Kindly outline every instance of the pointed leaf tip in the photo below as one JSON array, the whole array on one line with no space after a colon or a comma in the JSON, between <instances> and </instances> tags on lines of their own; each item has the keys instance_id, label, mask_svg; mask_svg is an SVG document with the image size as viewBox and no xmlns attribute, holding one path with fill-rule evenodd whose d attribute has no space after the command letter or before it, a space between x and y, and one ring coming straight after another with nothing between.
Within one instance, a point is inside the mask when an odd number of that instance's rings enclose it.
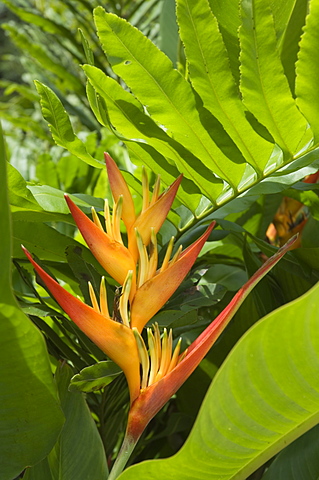
<instances>
[{"instance_id":1,"label":"pointed leaf tip","mask_svg":"<svg viewBox=\"0 0 319 480\"><path fill-rule=\"evenodd\" d=\"M104 156L107 170L108 178L114 201L117 202L120 196L123 195L123 203L122 218L126 227L128 231L135 221L136 216L135 209L131 193L125 180L122 174L113 158L105 151Z\"/></svg>"}]
</instances>

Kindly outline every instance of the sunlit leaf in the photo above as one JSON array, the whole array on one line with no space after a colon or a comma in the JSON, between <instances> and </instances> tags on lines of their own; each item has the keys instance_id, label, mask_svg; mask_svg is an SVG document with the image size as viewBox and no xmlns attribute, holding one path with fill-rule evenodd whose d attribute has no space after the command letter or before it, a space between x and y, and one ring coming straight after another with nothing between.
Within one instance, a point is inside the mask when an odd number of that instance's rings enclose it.
<instances>
[{"instance_id":1,"label":"sunlit leaf","mask_svg":"<svg viewBox=\"0 0 319 480\"><path fill-rule=\"evenodd\" d=\"M213 480L244 480L252 473L285 446L319 422L319 382L317 373L319 366L319 341L317 333L319 326L319 285L308 293L291 303L273 312L252 327L236 345L216 375L205 399L193 429L186 443L174 458L144 462L126 470L119 478L127 480L135 478L143 479L191 479L203 480L209 478Z\"/></svg>"},{"instance_id":2,"label":"sunlit leaf","mask_svg":"<svg viewBox=\"0 0 319 480\"><path fill-rule=\"evenodd\" d=\"M319 3L315 0L310 1L310 12L306 20L306 24L300 45L300 49L298 57L298 61L296 67L297 71L296 84L297 103L300 109L306 117L310 124L315 136L315 141L318 142L319 130L318 110L319 108L318 82L316 80L319 75L319 65L316 59L319 46L318 18L319 14Z\"/></svg>"},{"instance_id":3,"label":"sunlit leaf","mask_svg":"<svg viewBox=\"0 0 319 480\"><path fill-rule=\"evenodd\" d=\"M276 45L276 37L273 17L269 6L263 0L243 0L242 5L242 25L240 29L241 49L241 87L244 103L250 111L269 131L278 145L282 148L285 153L290 155L297 152L308 143L311 137L307 131L307 122L298 109L292 97L287 80L285 76Z\"/></svg>"},{"instance_id":4,"label":"sunlit leaf","mask_svg":"<svg viewBox=\"0 0 319 480\"><path fill-rule=\"evenodd\" d=\"M37 90L41 98L41 102L42 112L44 117L48 123L53 137L57 144L68 149L73 154L90 165L100 168L103 166L103 162L95 159L88 153L84 144L74 133L70 120L62 104L56 95L51 89L37 81L36 84Z\"/></svg>"}]
</instances>

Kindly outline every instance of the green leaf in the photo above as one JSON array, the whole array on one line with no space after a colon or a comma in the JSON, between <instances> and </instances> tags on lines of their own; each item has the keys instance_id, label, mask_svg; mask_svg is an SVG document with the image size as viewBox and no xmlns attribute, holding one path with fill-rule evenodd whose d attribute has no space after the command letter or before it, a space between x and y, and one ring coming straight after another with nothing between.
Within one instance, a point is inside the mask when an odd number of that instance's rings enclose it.
<instances>
[{"instance_id":1,"label":"green leaf","mask_svg":"<svg viewBox=\"0 0 319 480\"><path fill-rule=\"evenodd\" d=\"M60 185L57 171L57 167L49 153L43 153L38 156L36 167L36 175L39 182L43 184L51 186L54 188L59 188Z\"/></svg>"},{"instance_id":2,"label":"green leaf","mask_svg":"<svg viewBox=\"0 0 319 480\"><path fill-rule=\"evenodd\" d=\"M178 30L178 26L176 22L175 5L175 0L164 0L162 3L159 26L160 26L160 48L170 59L175 67L177 66L178 60L179 39Z\"/></svg>"},{"instance_id":3,"label":"green leaf","mask_svg":"<svg viewBox=\"0 0 319 480\"><path fill-rule=\"evenodd\" d=\"M307 432L282 451L276 458L262 478L262 480L318 480L319 476L319 425Z\"/></svg>"},{"instance_id":4,"label":"green leaf","mask_svg":"<svg viewBox=\"0 0 319 480\"><path fill-rule=\"evenodd\" d=\"M13 167L9 162L7 168L9 200L10 205L12 205L29 209L41 211L41 208L28 188L26 182L18 170Z\"/></svg>"},{"instance_id":5,"label":"green leaf","mask_svg":"<svg viewBox=\"0 0 319 480\"><path fill-rule=\"evenodd\" d=\"M81 37L82 45L84 50L87 63L94 65L94 55L92 50L90 47L89 41L87 39L82 29L79 29L79 32Z\"/></svg>"},{"instance_id":6,"label":"green leaf","mask_svg":"<svg viewBox=\"0 0 319 480\"><path fill-rule=\"evenodd\" d=\"M66 421L58 441L48 457L42 464L35 467L35 475L30 469L28 480L40 480L38 470L42 469L47 472L47 465L53 479L74 480L74 479L81 480L93 479L102 480L106 479L108 475L108 471L105 454L102 441L89 409L85 401L84 395L78 392L69 392L68 388L72 374L72 370L67 364L63 364L57 369L56 380L62 407L66 418Z\"/></svg>"},{"instance_id":7,"label":"green leaf","mask_svg":"<svg viewBox=\"0 0 319 480\"><path fill-rule=\"evenodd\" d=\"M221 285L225 287L228 291L232 291L236 292L238 290L247 282L248 278L247 273L241 268L237 267L234 265L225 265L217 263L208 269L201 279L201 284L210 283L216 283Z\"/></svg>"},{"instance_id":8,"label":"green leaf","mask_svg":"<svg viewBox=\"0 0 319 480\"><path fill-rule=\"evenodd\" d=\"M186 178L194 181L208 198L215 198L212 193L218 194L221 189L221 184L202 163L180 144L173 140L146 115L140 102L124 89L113 79L107 76L100 70L93 66L85 65L83 68L89 80L99 97L103 99L107 110L107 122L114 126L117 134L124 136L122 140L127 142L129 149L134 152L135 156L141 156L141 162L149 166L154 171L158 172L166 185L171 184L177 177L182 170ZM186 187L184 181L176 196L185 204L195 202L183 190L195 192L196 188L188 181ZM96 113L95 95L94 98L89 97L92 107L98 119L101 113L102 104ZM197 195L195 199L197 205L199 200ZM218 188L217 192L214 187Z\"/></svg>"},{"instance_id":9,"label":"green leaf","mask_svg":"<svg viewBox=\"0 0 319 480\"><path fill-rule=\"evenodd\" d=\"M216 17L220 26L220 30L229 56L231 70L237 84L239 84L239 52L240 54L238 35L238 29L240 25L240 20L238 2L234 2L233 0L224 0L221 2L214 0L209 0L210 6L213 13Z\"/></svg>"},{"instance_id":10,"label":"green leaf","mask_svg":"<svg viewBox=\"0 0 319 480\"><path fill-rule=\"evenodd\" d=\"M20 246L22 244L33 253L43 259L58 261L65 261L65 250L70 244L88 250L78 242L67 236L62 234L55 229L44 223L40 222L25 222L18 220L13 222L13 256L16 258L25 258Z\"/></svg>"},{"instance_id":11,"label":"green leaf","mask_svg":"<svg viewBox=\"0 0 319 480\"><path fill-rule=\"evenodd\" d=\"M101 361L94 365L84 368L80 373L73 376L70 383L69 390L71 392L81 391L82 392L91 392L102 389L114 380L122 371L118 366L111 361Z\"/></svg>"},{"instance_id":12,"label":"green leaf","mask_svg":"<svg viewBox=\"0 0 319 480\"><path fill-rule=\"evenodd\" d=\"M35 83L38 92L41 98L41 102L42 113L46 121L48 122L53 138L57 144L65 148L82 160L90 165L100 168L104 167L104 163L93 158L88 152L83 142L75 135L69 118L60 101L56 95L51 89L37 81Z\"/></svg>"},{"instance_id":13,"label":"green leaf","mask_svg":"<svg viewBox=\"0 0 319 480\"><path fill-rule=\"evenodd\" d=\"M316 59L319 46L319 34L318 30L319 8L319 3L315 0L310 1L310 12L306 19L306 23L300 44L300 49L296 66L296 71L297 75L296 82L297 105L310 123L311 128L314 132L315 142L318 142L319 136L319 122L318 118L319 98L318 84L317 79L319 75L319 65Z\"/></svg>"},{"instance_id":14,"label":"green leaf","mask_svg":"<svg viewBox=\"0 0 319 480\"><path fill-rule=\"evenodd\" d=\"M212 139L202 122L208 123L214 119L204 120L203 116L209 112L201 112L200 108L196 108L196 99L190 85L172 65L171 61L146 38L137 30L125 21L112 14L107 14L100 6L95 11L95 21L102 46L115 73L119 75L124 80L154 119L165 128L166 132L196 156L205 166L213 171L231 185L237 185L244 173L245 165L243 161L239 163L230 162L228 158ZM226 151L229 145L224 145Z\"/></svg>"},{"instance_id":15,"label":"green leaf","mask_svg":"<svg viewBox=\"0 0 319 480\"><path fill-rule=\"evenodd\" d=\"M267 128L277 144L281 147L285 154L291 156L307 144L311 138L306 121L298 109L291 95L290 89L281 64L278 51L276 47L276 36L273 17L269 6L262 0L242 0L242 25L240 29L241 51L241 87L244 103L257 120Z\"/></svg>"},{"instance_id":16,"label":"green leaf","mask_svg":"<svg viewBox=\"0 0 319 480\"><path fill-rule=\"evenodd\" d=\"M190 79L195 89L202 99L205 107L218 119L234 143L230 157L234 162L238 161L239 149L247 162L251 164L256 171L261 174L268 161L274 146L258 135L246 118L245 108L239 96L239 92L229 65L229 59L217 21L209 7L208 0L199 1L193 0L178 0L177 5L177 11L181 37L184 43L189 67ZM224 143L230 143L224 131Z\"/></svg>"},{"instance_id":17,"label":"green leaf","mask_svg":"<svg viewBox=\"0 0 319 480\"><path fill-rule=\"evenodd\" d=\"M58 436L63 423L63 416L59 406L56 391L53 385L49 359L43 338L39 331L18 307L11 289L11 231L6 184L6 168L4 143L0 125L0 174L3 184L0 190L0 229L2 233L2 239L0 243L0 395L0 416L1 420L0 441L0 476L4 479L11 479L17 476L27 465L32 465L38 462L50 452Z\"/></svg>"},{"instance_id":18,"label":"green leaf","mask_svg":"<svg viewBox=\"0 0 319 480\"><path fill-rule=\"evenodd\" d=\"M287 24L283 26L285 30L283 35L280 39L279 45L281 52L281 59L286 77L289 83L290 89L294 96L295 93L296 69L297 56L299 51L301 37L309 4L308 0L294 0L287 2L286 1L273 2L273 8L279 9L277 19L274 11L275 24L281 14L281 12L285 10L286 3L291 10L289 18L287 16Z\"/></svg>"},{"instance_id":19,"label":"green leaf","mask_svg":"<svg viewBox=\"0 0 319 480\"><path fill-rule=\"evenodd\" d=\"M47 458L46 458L33 467L27 469L25 474L23 478L23 480L55 480L52 476Z\"/></svg>"},{"instance_id":20,"label":"green leaf","mask_svg":"<svg viewBox=\"0 0 319 480\"><path fill-rule=\"evenodd\" d=\"M244 480L258 468L283 448L319 422L319 338L317 334L319 326L319 284L301 298L273 312L253 326L239 341L215 376L188 440L179 452L172 458L141 463L128 469L120 476L121 480L138 479L193 480L221 480Z\"/></svg>"}]
</instances>

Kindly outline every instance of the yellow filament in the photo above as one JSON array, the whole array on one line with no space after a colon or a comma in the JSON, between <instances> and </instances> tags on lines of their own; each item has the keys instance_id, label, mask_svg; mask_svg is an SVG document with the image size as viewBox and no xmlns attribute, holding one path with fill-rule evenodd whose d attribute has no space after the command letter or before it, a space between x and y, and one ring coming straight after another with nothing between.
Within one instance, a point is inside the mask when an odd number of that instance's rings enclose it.
<instances>
[{"instance_id":1,"label":"yellow filament","mask_svg":"<svg viewBox=\"0 0 319 480\"><path fill-rule=\"evenodd\" d=\"M103 232L104 230L100 221L99 217L96 212L93 206L91 209L91 211L93 220L96 226L99 227Z\"/></svg>"},{"instance_id":2,"label":"yellow filament","mask_svg":"<svg viewBox=\"0 0 319 480\"><path fill-rule=\"evenodd\" d=\"M178 364L186 357L188 350L187 348L179 357L177 363Z\"/></svg>"},{"instance_id":3,"label":"yellow filament","mask_svg":"<svg viewBox=\"0 0 319 480\"><path fill-rule=\"evenodd\" d=\"M145 388L155 383L171 372L186 355L187 349L181 356L180 353L181 344L182 338L179 339L172 355L172 345L173 341L172 336L172 328L168 333L166 328L164 329L163 336L161 341L159 328L157 323L152 325L153 329L149 328L147 330L148 344L148 350L142 337L136 328L133 328L133 332L136 340L142 372L141 388Z\"/></svg>"},{"instance_id":4,"label":"yellow filament","mask_svg":"<svg viewBox=\"0 0 319 480\"><path fill-rule=\"evenodd\" d=\"M107 294L105 281L105 277L103 276L101 280L100 287L100 310L103 316L110 317L108 307L107 298Z\"/></svg>"},{"instance_id":5,"label":"yellow filament","mask_svg":"<svg viewBox=\"0 0 319 480\"><path fill-rule=\"evenodd\" d=\"M160 175L158 175L155 182L153 190L153 192L151 200L150 205L154 204L157 200L159 196L160 186Z\"/></svg>"},{"instance_id":6,"label":"yellow filament","mask_svg":"<svg viewBox=\"0 0 319 480\"><path fill-rule=\"evenodd\" d=\"M169 263L169 262L173 248L174 242L174 236L172 236L169 242L164 259L161 267L160 272L161 272L165 271Z\"/></svg>"},{"instance_id":7,"label":"yellow filament","mask_svg":"<svg viewBox=\"0 0 319 480\"><path fill-rule=\"evenodd\" d=\"M156 341L151 329L149 328L147 329L148 341L149 350L150 362L150 370L148 382L148 386L155 382L153 381L155 380L158 369L159 364L158 351L156 347Z\"/></svg>"},{"instance_id":8,"label":"yellow filament","mask_svg":"<svg viewBox=\"0 0 319 480\"><path fill-rule=\"evenodd\" d=\"M145 282L148 279L149 263L147 252L146 248L143 242L142 238L137 229L135 229L137 244L139 255L139 262L138 279L137 281L138 287L141 287Z\"/></svg>"},{"instance_id":9,"label":"yellow filament","mask_svg":"<svg viewBox=\"0 0 319 480\"><path fill-rule=\"evenodd\" d=\"M160 364L161 360L161 346L160 333L157 321L153 326L154 337L155 343L155 347L158 360L158 364Z\"/></svg>"},{"instance_id":10,"label":"yellow filament","mask_svg":"<svg viewBox=\"0 0 319 480\"><path fill-rule=\"evenodd\" d=\"M149 183L147 174L145 169L143 166L142 171L142 189L143 195L142 212L144 212L149 206Z\"/></svg>"},{"instance_id":11,"label":"yellow filament","mask_svg":"<svg viewBox=\"0 0 319 480\"><path fill-rule=\"evenodd\" d=\"M178 248L178 249L174 255L170 263L170 265L173 265L179 258L181 254L183 248L181 244Z\"/></svg>"},{"instance_id":12,"label":"yellow filament","mask_svg":"<svg viewBox=\"0 0 319 480\"><path fill-rule=\"evenodd\" d=\"M172 352L172 331L171 329L168 336L167 331L167 330L165 327L162 340L162 347L161 351L162 351L160 367L156 376L155 381L157 381L164 377L168 370L171 358Z\"/></svg>"},{"instance_id":13,"label":"yellow filament","mask_svg":"<svg viewBox=\"0 0 319 480\"><path fill-rule=\"evenodd\" d=\"M149 257L148 272L146 280L148 280L153 277L154 277L157 269L158 261L157 239L153 226L151 229L151 241L149 247Z\"/></svg>"},{"instance_id":14,"label":"yellow filament","mask_svg":"<svg viewBox=\"0 0 319 480\"><path fill-rule=\"evenodd\" d=\"M124 196L120 195L118 200L114 205L112 218L112 222L113 236L114 240L115 240L120 243L123 244L123 243L120 230L120 225L122 210L123 201L123 197Z\"/></svg>"},{"instance_id":15,"label":"yellow filament","mask_svg":"<svg viewBox=\"0 0 319 480\"><path fill-rule=\"evenodd\" d=\"M166 374L170 373L177 364L178 362L179 364L179 355L181 344L182 338L179 338L178 342L177 343L168 368Z\"/></svg>"},{"instance_id":16,"label":"yellow filament","mask_svg":"<svg viewBox=\"0 0 319 480\"><path fill-rule=\"evenodd\" d=\"M92 305L93 309L99 313L100 313L100 310L98 302L92 285L91 282L88 282L89 292Z\"/></svg>"},{"instance_id":17,"label":"yellow filament","mask_svg":"<svg viewBox=\"0 0 319 480\"><path fill-rule=\"evenodd\" d=\"M130 327L129 315L128 306L128 302L132 284L132 280L133 272L134 271L130 270L128 272L122 288L122 293L120 297L119 304L119 310L124 324L128 327Z\"/></svg>"},{"instance_id":18,"label":"yellow filament","mask_svg":"<svg viewBox=\"0 0 319 480\"><path fill-rule=\"evenodd\" d=\"M149 358L147 350L144 341L142 337L136 328L137 327L133 327L133 334L134 334L137 345L139 357L142 368L142 372L141 387L142 389L147 387L148 374L149 370Z\"/></svg>"},{"instance_id":19,"label":"yellow filament","mask_svg":"<svg viewBox=\"0 0 319 480\"><path fill-rule=\"evenodd\" d=\"M106 199L105 198L104 207L104 211L106 227L106 231L109 236L113 239L113 234L111 220L109 206L108 200Z\"/></svg>"}]
</instances>

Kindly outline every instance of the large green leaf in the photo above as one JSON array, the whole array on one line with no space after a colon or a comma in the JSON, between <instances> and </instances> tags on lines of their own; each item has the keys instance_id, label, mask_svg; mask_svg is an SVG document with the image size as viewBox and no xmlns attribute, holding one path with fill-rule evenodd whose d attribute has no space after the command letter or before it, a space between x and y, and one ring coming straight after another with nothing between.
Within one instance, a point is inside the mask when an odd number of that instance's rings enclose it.
<instances>
[{"instance_id":1,"label":"large green leaf","mask_svg":"<svg viewBox=\"0 0 319 480\"><path fill-rule=\"evenodd\" d=\"M227 156L229 143L224 144L220 149L217 145L219 139L215 136L213 141L207 129L214 119L209 117L207 112L202 112L190 85L173 66L171 62L165 54L156 48L152 42L124 20L112 14L108 14L99 6L95 11L95 21L102 46L114 71L123 79L146 108L148 112L160 125L164 126L166 132L191 152L207 167L231 185L237 185L242 177L245 167L245 163L243 159L230 162ZM217 189L212 184L212 191Z\"/></svg>"},{"instance_id":2,"label":"large green leaf","mask_svg":"<svg viewBox=\"0 0 319 480\"><path fill-rule=\"evenodd\" d=\"M240 29L241 49L241 87L244 103L257 120L267 128L278 145L290 156L303 148L312 137L307 129L307 122L298 109L291 95L290 89L281 64L278 50L276 46L276 35L272 13L266 1L261 0L242 0L242 25Z\"/></svg>"},{"instance_id":3,"label":"large green leaf","mask_svg":"<svg viewBox=\"0 0 319 480\"><path fill-rule=\"evenodd\" d=\"M66 418L66 421L58 441L54 447L48 458L32 469L29 470L26 477L27 480L59 480L106 480L108 472L105 454L102 441L89 409L85 401L83 394L78 392L69 392L68 388L72 374L72 370L68 365L64 364L58 368L56 375L56 380L62 407ZM51 475L48 478L43 476L45 472Z\"/></svg>"},{"instance_id":4,"label":"large green leaf","mask_svg":"<svg viewBox=\"0 0 319 480\"><path fill-rule=\"evenodd\" d=\"M6 183L6 171L4 146L0 130L0 176L2 180L2 187L0 191L0 229L2 233L2 238L0 244L0 396L0 416L1 420L0 439L0 475L3 480L10 480L16 477L26 466L35 464L50 452L57 438L63 423L63 416L59 406L56 391L53 384L49 360L44 341L39 331L19 308L11 290L11 230Z\"/></svg>"},{"instance_id":5,"label":"large green leaf","mask_svg":"<svg viewBox=\"0 0 319 480\"><path fill-rule=\"evenodd\" d=\"M280 40L280 55L284 70L286 76L292 93L295 94L296 66L297 57L300 46L300 41L308 9L309 4L308 0L293 0L291 7L293 7L286 27L284 24L285 30ZM285 11L285 4L291 2L278 2L280 4L281 10ZM274 1L273 7L277 8L277 2ZM275 18L275 25L276 23L276 15Z\"/></svg>"},{"instance_id":6,"label":"large green leaf","mask_svg":"<svg viewBox=\"0 0 319 480\"><path fill-rule=\"evenodd\" d=\"M125 471L119 478L127 480L135 478L143 479L206 480L243 480L283 448L319 422L319 338L317 333L319 326L319 284L301 298L276 310L253 326L236 345L216 375L205 399L194 427L187 441L177 455L168 459L144 462Z\"/></svg>"},{"instance_id":7,"label":"large green leaf","mask_svg":"<svg viewBox=\"0 0 319 480\"><path fill-rule=\"evenodd\" d=\"M310 3L310 12L306 20L306 24L300 45L300 49L298 57L298 61L296 67L297 74L296 81L297 104L308 120L314 133L315 141L318 142L319 136L319 118L318 114L319 108L319 94L318 90L319 64L317 60L317 54L319 46L318 17L319 19L319 4L318 0L312 0Z\"/></svg>"},{"instance_id":8,"label":"large green leaf","mask_svg":"<svg viewBox=\"0 0 319 480\"><path fill-rule=\"evenodd\" d=\"M252 165L257 172L261 174L270 157L273 145L257 134L248 121L246 117L244 105L240 99L238 89L229 66L229 59L217 21L209 7L208 0L199 1L193 0L180 0L176 3L181 37L184 43L189 66L190 78L195 89L201 97L205 106L221 123L234 142L231 158L234 162L238 156L238 149L234 148L236 144L248 163ZM224 133L224 141L231 144Z\"/></svg>"},{"instance_id":9,"label":"large green leaf","mask_svg":"<svg viewBox=\"0 0 319 480\"><path fill-rule=\"evenodd\" d=\"M180 172L170 163L174 162L180 170L184 172L185 176L200 186L201 192L209 198L211 197L211 186L216 180L213 174L188 151L179 144L175 142L145 114L143 107L130 93L125 90L113 79L105 75L101 70L89 65L84 65L84 70L98 95L104 100L110 124L115 126L117 132L124 136L123 141L129 142L127 146L135 151L144 148L143 157L145 164L161 175L163 182L167 185L171 184L177 177ZM196 187L186 180L178 191L177 196L182 201L195 209L199 200L197 195L190 199L189 190L196 194ZM151 150L155 150L153 156L157 157L153 161L149 158L145 144L150 144ZM93 99L89 96L92 108L94 108ZM167 161L164 156L172 161ZM159 159L160 153L163 158ZM138 146L135 149L135 142Z\"/></svg>"},{"instance_id":10,"label":"large green leaf","mask_svg":"<svg viewBox=\"0 0 319 480\"><path fill-rule=\"evenodd\" d=\"M219 23L221 33L227 49L230 61L231 69L237 84L239 81L239 54L240 50L238 36L238 32L241 22L238 6L238 2L233 0L225 0L221 1L217 0L209 0L210 6ZM275 23L276 37L279 45L281 43L291 16L296 0L270 0L271 9L275 19Z\"/></svg>"}]
</instances>

